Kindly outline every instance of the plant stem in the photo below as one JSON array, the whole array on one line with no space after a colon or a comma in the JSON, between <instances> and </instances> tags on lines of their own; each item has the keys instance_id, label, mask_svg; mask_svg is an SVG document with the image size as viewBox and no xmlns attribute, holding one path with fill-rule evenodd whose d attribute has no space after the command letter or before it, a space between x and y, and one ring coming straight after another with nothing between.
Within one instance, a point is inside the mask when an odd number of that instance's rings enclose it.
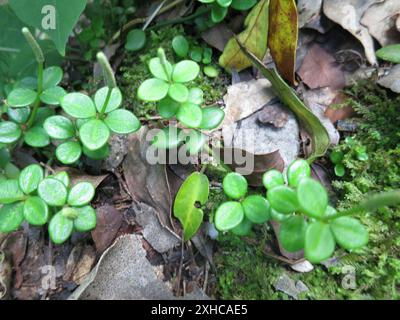
<instances>
[{"instance_id":1,"label":"plant stem","mask_svg":"<svg viewBox=\"0 0 400 320\"><path fill-rule=\"evenodd\" d=\"M101 110L100 114L100 118L102 118L107 108L108 104L110 100L113 89L109 87L108 90L106 98Z\"/></svg>"},{"instance_id":2,"label":"plant stem","mask_svg":"<svg viewBox=\"0 0 400 320\"><path fill-rule=\"evenodd\" d=\"M40 97L43 91L43 77L44 63L40 61L38 68L38 79L37 96L35 101L33 107L31 114L26 124L27 128L30 128L33 124L36 118L37 113L39 109L40 105L41 102Z\"/></svg>"}]
</instances>

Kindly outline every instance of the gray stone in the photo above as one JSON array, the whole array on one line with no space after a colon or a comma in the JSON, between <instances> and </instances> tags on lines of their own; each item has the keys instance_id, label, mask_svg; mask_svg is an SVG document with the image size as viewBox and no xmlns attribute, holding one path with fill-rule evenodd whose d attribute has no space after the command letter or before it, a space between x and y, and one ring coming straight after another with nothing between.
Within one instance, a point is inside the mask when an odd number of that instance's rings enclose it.
<instances>
[{"instance_id":1,"label":"gray stone","mask_svg":"<svg viewBox=\"0 0 400 320\"><path fill-rule=\"evenodd\" d=\"M296 284L296 289L299 290L300 293L307 292L309 292L309 288L301 281L297 281Z\"/></svg>"},{"instance_id":2,"label":"gray stone","mask_svg":"<svg viewBox=\"0 0 400 320\"><path fill-rule=\"evenodd\" d=\"M329 135L331 145L336 145L338 144L340 139L340 135L338 131L332 123L329 118L326 117L325 114L326 107L322 105L315 103L310 103L309 106L312 112L318 117L322 124L326 129Z\"/></svg>"},{"instance_id":3,"label":"gray stone","mask_svg":"<svg viewBox=\"0 0 400 320\"><path fill-rule=\"evenodd\" d=\"M107 170L108 171L115 171L115 169L119 167L124 159L128 152L128 140L126 136L118 135L113 135L111 138L109 143L110 147L110 155L103 161L102 165L103 169Z\"/></svg>"},{"instance_id":4,"label":"gray stone","mask_svg":"<svg viewBox=\"0 0 400 320\"><path fill-rule=\"evenodd\" d=\"M310 272L314 269L313 265L307 260L303 260L305 261L302 261L293 265L291 265L291 269L292 269L297 272L301 273L305 273Z\"/></svg>"},{"instance_id":5,"label":"gray stone","mask_svg":"<svg viewBox=\"0 0 400 320\"><path fill-rule=\"evenodd\" d=\"M284 293L297 300L300 292L296 286L295 282L286 274L282 274L278 279L274 285L275 289Z\"/></svg>"},{"instance_id":6,"label":"gray stone","mask_svg":"<svg viewBox=\"0 0 400 320\"><path fill-rule=\"evenodd\" d=\"M393 66L389 73L380 79L378 80L378 84L382 86L391 90L396 93L400 93L400 64Z\"/></svg>"}]
</instances>

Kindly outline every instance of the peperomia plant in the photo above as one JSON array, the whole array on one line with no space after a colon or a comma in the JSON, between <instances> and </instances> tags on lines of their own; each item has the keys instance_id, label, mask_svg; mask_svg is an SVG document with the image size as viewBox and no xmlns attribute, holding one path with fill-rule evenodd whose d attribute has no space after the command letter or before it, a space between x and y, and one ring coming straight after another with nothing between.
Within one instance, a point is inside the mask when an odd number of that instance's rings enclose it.
<instances>
[{"instance_id":1,"label":"peperomia plant","mask_svg":"<svg viewBox=\"0 0 400 320\"><path fill-rule=\"evenodd\" d=\"M218 23L222 21L226 16L230 7L236 10L245 11L251 9L257 2L257 0L197 0L202 3L211 5L211 19L214 23Z\"/></svg>"},{"instance_id":2,"label":"peperomia plant","mask_svg":"<svg viewBox=\"0 0 400 320\"><path fill-rule=\"evenodd\" d=\"M95 189L91 183L83 182L77 184L71 188L69 178L67 172L61 172L52 176L44 177L44 170L38 165L34 164L27 167L21 171L18 179L8 179L0 181L0 231L6 233L17 230L25 220L30 224L34 226L41 226L49 223L48 229L51 240L57 244L61 244L69 238L73 231L84 232L94 229L96 225L96 211L89 205L95 194Z\"/></svg>"},{"instance_id":3,"label":"peperomia plant","mask_svg":"<svg viewBox=\"0 0 400 320\"><path fill-rule=\"evenodd\" d=\"M266 172L263 177L263 183L267 191L267 199L260 196L250 196L243 200L247 189L247 184L245 178L235 173L228 174L224 180L223 186L226 194L235 201L230 201L222 204L215 213L214 221L216 228L222 231L231 231L240 235L248 235L253 223L262 223L270 219L278 221L281 225L278 237L281 244L287 251L292 252L303 250L306 258L313 263L318 263L327 259L334 253L336 244L347 250L357 250L368 243L368 232L365 228L353 215L362 212L372 211L387 205L394 205L400 203L400 191L395 191L374 195L355 207L341 212L329 205L327 192L321 183L311 178L311 170L309 164L304 160L297 160L289 166L287 173L287 186L281 172L274 170Z\"/></svg>"}]
</instances>

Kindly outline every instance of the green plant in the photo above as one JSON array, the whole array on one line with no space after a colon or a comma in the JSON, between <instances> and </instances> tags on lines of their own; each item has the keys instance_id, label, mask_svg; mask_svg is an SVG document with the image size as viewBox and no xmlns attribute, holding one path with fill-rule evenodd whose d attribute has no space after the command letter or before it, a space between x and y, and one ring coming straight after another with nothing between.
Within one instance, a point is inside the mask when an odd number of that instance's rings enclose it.
<instances>
[{"instance_id":1,"label":"green plant","mask_svg":"<svg viewBox=\"0 0 400 320\"><path fill-rule=\"evenodd\" d=\"M21 171L18 179L10 179L0 180L0 204L2 205L0 209L0 232L8 233L17 230L25 220L30 224L36 226L41 226L49 223L48 229L51 240L57 244L61 244L69 238L73 231L84 232L94 229L96 225L96 211L89 205L95 194L95 189L89 182L80 182L71 188L67 172L61 172L53 176L44 177L44 170L38 165L34 164L27 167Z\"/></svg>"},{"instance_id":2,"label":"green plant","mask_svg":"<svg viewBox=\"0 0 400 320\"><path fill-rule=\"evenodd\" d=\"M311 178L311 170L309 164L304 160L297 160L290 165L287 172L288 185L285 185L284 178L280 172L273 170L266 172L263 177L263 183L267 190L267 199L257 195L248 197L241 202L231 201L224 203L217 209L214 220L216 228L222 231L232 231L237 234L246 235L251 231L251 223L263 223L271 218L280 222L281 226L279 234L279 241L287 251L292 252L304 249L305 256L309 261L317 263L327 259L333 254L336 244L347 250L355 250L364 246L368 241L368 232L358 220L350 216L360 212L373 211L383 206L396 204L400 202L400 191L394 191L375 195L355 207L339 212L328 204L328 195L324 187L317 181ZM247 183L243 177L236 173L226 175L223 185L224 191L231 199L240 200L246 195Z\"/></svg>"},{"instance_id":3,"label":"green plant","mask_svg":"<svg viewBox=\"0 0 400 320\"><path fill-rule=\"evenodd\" d=\"M197 0L200 2L206 4L211 5L211 19L214 23L218 23L222 21L226 16L230 7L236 10L245 11L251 9L257 2L257 0Z\"/></svg>"},{"instance_id":4,"label":"green plant","mask_svg":"<svg viewBox=\"0 0 400 320\"><path fill-rule=\"evenodd\" d=\"M400 44L393 44L382 48L377 51L376 54L380 59L388 61L394 63L399 64L400 62Z\"/></svg>"}]
</instances>

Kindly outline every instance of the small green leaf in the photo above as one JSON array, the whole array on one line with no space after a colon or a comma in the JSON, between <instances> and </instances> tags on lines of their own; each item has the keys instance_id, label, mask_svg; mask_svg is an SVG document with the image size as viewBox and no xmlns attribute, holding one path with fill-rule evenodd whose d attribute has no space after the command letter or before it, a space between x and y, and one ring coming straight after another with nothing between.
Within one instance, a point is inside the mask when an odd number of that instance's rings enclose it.
<instances>
[{"instance_id":1,"label":"small green leaf","mask_svg":"<svg viewBox=\"0 0 400 320\"><path fill-rule=\"evenodd\" d=\"M400 44L393 44L382 48L376 52L377 57L383 60L385 60L393 63L400 64Z\"/></svg>"},{"instance_id":2,"label":"small green leaf","mask_svg":"<svg viewBox=\"0 0 400 320\"><path fill-rule=\"evenodd\" d=\"M21 171L19 178L19 185L22 191L26 194L30 194L36 191L40 182L42 181L44 177L44 173L42 168L38 165L34 164L30 165Z\"/></svg>"},{"instance_id":3,"label":"small green leaf","mask_svg":"<svg viewBox=\"0 0 400 320\"><path fill-rule=\"evenodd\" d=\"M238 200L239 199L245 196L247 192L248 186L247 180L241 175L237 173L233 172L228 174L227 174L223 180L223 189L226 195L232 199Z\"/></svg>"},{"instance_id":4,"label":"small green leaf","mask_svg":"<svg viewBox=\"0 0 400 320\"><path fill-rule=\"evenodd\" d=\"M110 137L110 131L106 124L103 121L95 119L90 121L86 123L80 128L79 133L80 138L85 147L86 147L90 150L97 150L104 146L108 141Z\"/></svg>"},{"instance_id":5,"label":"small green leaf","mask_svg":"<svg viewBox=\"0 0 400 320\"><path fill-rule=\"evenodd\" d=\"M188 103L183 103L180 108L176 116L177 119L186 126L190 128L198 128L200 125L202 121L202 109L198 106L194 104Z\"/></svg>"},{"instance_id":6,"label":"small green leaf","mask_svg":"<svg viewBox=\"0 0 400 320\"><path fill-rule=\"evenodd\" d=\"M27 220L29 224L36 226L40 226L46 224L49 218L49 209L46 203L39 197L35 196L36 197L31 197L26 200L24 204L24 208L23 211L25 219Z\"/></svg>"},{"instance_id":7,"label":"small green leaf","mask_svg":"<svg viewBox=\"0 0 400 320\"><path fill-rule=\"evenodd\" d=\"M212 130L218 128L221 124L224 119L225 115L224 111L218 107L207 107L202 109L202 121L199 127L201 129L208 130Z\"/></svg>"},{"instance_id":8,"label":"small green leaf","mask_svg":"<svg viewBox=\"0 0 400 320\"><path fill-rule=\"evenodd\" d=\"M62 163L67 165L72 164L76 162L80 159L82 153L82 149L80 144L78 142L74 141L67 141L67 142L60 144L56 149L55 153L58 160Z\"/></svg>"},{"instance_id":9,"label":"small green leaf","mask_svg":"<svg viewBox=\"0 0 400 320\"><path fill-rule=\"evenodd\" d=\"M9 106L18 108L19 107L23 107L28 106L34 103L37 97L37 93L34 91L30 89L24 88L18 88L14 90L8 95L7 102Z\"/></svg>"},{"instance_id":10,"label":"small green leaf","mask_svg":"<svg viewBox=\"0 0 400 320\"><path fill-rule=\"evenodd\" d=\"M235 9L235 10L244 11L251 9L257 2L257 0L232 0L232 2L231 7Z\"/></svg>"},{"instance_id":11,"label":"small green leaf","mask_svg":"<svg viewBox=\"0 0 400 320\"><path fill-rule=\"evenodd\" d=\"M119 108L121 106L122 102L122 94L119 88L113 88L106 108L104 113L108 113ZM102 88L96 92L94 100L95 102L96 108L99 113L101 112L107 97L109 89L108 87L104 87Z\"/></svg>"},{"instance_id":12,"label":"small green leaf","mask_svg":"<svg viewBox=\"0 0 400 320\"><path fill-rule=\"evenodd\" d=\"M67 93L63 88L56 86L58 87L52 87L48 89L47 89L41 94L40 98L42 102L49 105L52 105L59 106L62 99Z\"/></svg>"},{"instance_id":13,"label":"small green leaf","mask_svg":"<svg viewBox=\"0 0 400 320\"><path fill-rule=\"evenodd\" d=\"M10 204L24 199L25 196L19 186L18 180L4 180L0 181L0 204Z\"/></svg>"},{"instance_id":14,"label":"small green leaf","mask_svg":"<svg viewBox=\"0 0 400 320\"><path fill-rule=\"evenodd\" d=\"M189 54L191 59L196 62L199 63L202 61L203 52L203 48L195 46L190 52L190 54Z\"/></svg>"},{"instance_id":15,"label":"small green leaf","mask_svg":"<svg viewBox=\"0 0 400 320\"><path fill-rule=\"evenodd\" d=\"M221 231L228 231L240 225L244 218L244 212L242 206L239 202L225 202L218 208L215 214L214 221L216 228Z\"/></svg>"},{"instance_id":16,"label":"small green leaf","mask_svg":"<svg viewBox=\"0 0 400 320\"><path fill-rule=\"evenodd\" d=\"M292 189L286 186L278 186L271 189L267 191L267 198L272 208L281 213L286 214L290 214L295 212L299 207L299 205L296 192Z\"/></svg>"},{"instance_id":17,"label":"small green leaf","mask_svg":"<svg viewBox=\"0 0 400 320\"><path fill-rule=\"evenodd\" d=\"M305 244L305 236L307 229L307 223L304 218L305 217L299 216L293 216L282 222L279 233L279 240L284 249L290 252L295 252L303 249Z\"/></svg>"},{"instance_id":18,"label":"small green leaf","mask_svg":"<svg viewBox=\"0 0 400 320\"><path fill-rule=\"evenodd\" d=\"M68 187L70 183L70 179L68 173L63 171L64 172L60 172L55 175L54 174L54 178L62 182L65 186L65 187L69 188Z\"/></svg>"},{"instance_id":19,"label":"small green leaf","mask_svg":"<svg viewBox=\"0 0 400 320\"><path fill-rule=\"evenodd\" d=\"M328 205L328 195L324 187L317 181L311 178L303 178L300 182L297 189L297 193L298 199L302 212L311 217L315 218L319 218L324 216L326 209Z\"/></svg>"},{"instance_id":20,"label":"small green leaf","mask_svg":"<svg viewBox=\"0 0 400 320\"><path fill-rule=\"evenodd\" d=\"M217 3L222 7L229 7L231 5L232 1L233 0L216 0Z\"/></svg>"},{"instance_id":21,"label":"small green leaf","mask_svg":"<svg viewBox=\"0 0 400 320\"><path fill-rule=\"evenodd\" d=\"M9 162L9 164L8 162L4 168L4 172L5 176L9 179L19 179L20 172L19 168L14 165L13 163Z\"/></svg>"},{"instance_id":22,"label":"small green leaf","mask_svg":"<svg viewBox=\"0 0 400 320\"><path fill-rule=\"evenodd\" d=\"M143 82L139 88L138 91L138 98L144 101L148 101L150 102L155 101L159 101L166 97L168 93L170 85L166 82L162 80L154 78L153 79L149 79Z\"/></svg>"},{"instance_id":23,"label":"small green leaf","mask_svg":"<svg viewBox=\"0 0 400 320\"><path fill-rule=\"evenodd\" d=\"M24 219L24 216L23 212L24 204L23 202L17 202L19 203L11 204L7 204L1 207L0 210L0 232L7 233L14 231L18 229L22 223Z\"/></svg>"},{"instance_id":24,"label":"small green leaf","mask_svg":"<svg viewBox=\"0 0 400 320\"><path fill-rule=\"evenodd\" d=\"M218 77L219 73L218 69L214 68L216 67L210 66L206 66L203 68L204 74L205 74L209 77L211 78L215 78Z\"/></svg>"},{"instance_id":25,"label":"small green leaf","mask_svg":"<svg viewBox=\"0 0 400 320\"><path fill-rule=\"evenodd\" d=\"M230 230L232 233L238 236L248 236L251 232L253 225L253 223L247 219L245 217L240 224L236 227Z\"/></svg>"},{"instance_id":26,"label":"small green leaf","mask_svg":"<svg viewBox=\"0 0 400 320\"><path fill-rule=\"evenodd\" d=\"M188 136L185 144L186 144L187 151L188 151L190 155L195 155L199 153L203 147L207 140L207 136L206 136L200 132L199 131L191 130Z\"/></svg>"},{"instance_id":27,"label":"small green leaf","mask_svg":"<svg viewBox=\"0 0 400 320\"><path fill-rule=\"evenodd\" d=\"M86 232L95 229L97 221L96 212L91 206L86 206L79 208L75 208L78 213L78 217L74 220L74 224L75 228L78 232Z\"/></svg>"},{"instance_id":28,"label":"small green leaf","mask_svg":"<svg viewBox=\"0 0 400 320\"><path fill-rule=\"evenodd\" d=\"M29 118L30 112L30 108L28 107L24 107L20 108L10 108L6 111L10 121L11 120L19 124L23 124L26 123Z\"/></svg>"},{"instance_id":29,"label":"small green leaf","mask_svg":"<svg viewBox=\"0 0 400 320\"><path fill-rule=\"evenodd\" d=\"M211 13L211 18L214 23L218 23L222 21L226 16L228 12L228 8L226 7L222 7L217 4L213 4L212 10Z\"/></svg>"},{"instance_id":30,"label":"small green leaf","mask_svg":"<svg viewBox=\"0 0 400 320\"><path fill-rule=\"evenodd\" d=\"M73 221L66 217L60 212L59 212L50 221L48 229L51 240L56 244L61 244L65 242L71 236L73 229L74 224Z\"/></svg>"},{"instance_id":31,"label":"small green leaf","mask_svg":"<svg viewBox=\"0 0 400 320\"><path fill-rule=\"evenodd\" d=\"M57 66L51 66L53 67L46 68L43 73L43 89L45 89L45 90L50 88L55 87L60 83L63 77L63 72L61 68Z\"/></svg>"},{"instance_id":32,"label":"small green leaf","mask_svg":"<svg viewBox=\"0 0 400 320\"><path fill-rule=\"evenodd\" d=\"M146 33L141 29L134 29L129 32L127 36L126 44L125 45L125 49L128 51L138 51L144 48L144 47L146 43Z\"/></svg>"},{"instance_id":33,"label":"small green leaf","mask_svg":"<svg viewBox=\"0 0 400 320\"><path fill-rule=\"evenodd\" d=\"M307 161L301 159L293 162L289 167L287 172L288 180L289 185L293 187L297 187L301 179L312 176L311 175L311 168Z\"/></svg>"},{"instance_id":34,"label":"small green leaf","mask_svg":"<svg viewBox=\"0 0 400 320\"><path fill-rule=\"evenodd\" d=\"M282 222L290 218L291 216L292 215L286 214L284 214L279 212L272 208L271 209L271 220L278 221L278 222Z\"/></svg>"},{"instance_id":35,"label":"small green leaf","mask_svg":"<svg viewBox=\"0 0 400 320\"><path fill-rule=\"evenodd\" d=\"M244 199L242 203L244 213L247 219L256 224L262 224L266 222L270 219L270 206L268 201L263 197L259 195L251 195Z\"/></svg>"},{"instance_id":36,"label":"small green leaf","mask_svg":"<svg viewBox=\"0 0 400 320\"><path fill-rule=\"evenodd\" d=\"M91 118L96 116L96 109L94 104L91 98L81 93L71 93L64 96L61 101L61 106L66 113L75 118L80 119L84 119Z\"/></svg>"},{"instance_id":37,"label":"small green leaf","mask_svg":"<svg viewBox=\"0 0 400 320\"><path fill-rule=\"evenodd\" d=\"M342 162L344 158L344 153L340 151L332 151L330 155L330 159L334 164L338 164Z\"/></svg>"},{"instance_id":38,"label":"small green leaf","mask_svg":"<svg viewBox=\"0 0 400 320\"><path fill-rule=\"evenodd\" d=\"M91 183L87 182L81 182L73 187L70 191L69 195L68 196L68 204L71 206L80 207L86 205L91 202L95 194L95 189Z\"/></svg>"},{"instance_id":39,"label":"small green leaf","mask_svg":"<svg viewBox=\"0 0 400 320\"><path fill-rule=\"evenodd\" d=\"M101 160L105 159L109 156L110 152L110 149L108 143L101 148L97 150L90 150L84 146L83 146L82 150L85 155L89 158L95 160Z\"/></svg>"},{"instance_id":40,"label":"small green leaf","mask_svg":"<svg viewBox=\"0 0 400 320\"><path fill-rule=\"evenodd\" d=\"M176 115L179 109L180 105L181 104L177 102L169 97L167 97L157 103L157 110L161 117L165 119L170 119Z\"/></svg>"},{"instance_id":41,"label":"small green leaf","mask_svg":"<svg viewBox=\"0 0 400 320\"><path fill-rule=\"evenodd\" d=\"M273 169L275 170L270 170L265 173L264 173L262 181L264 186L268 191L278 186L283 186L285 183L283 175L280 171Z\"/></svg>"},{"instance_id":42,"label":"small green leaf","mask_svg":"<svg viewBox=\"0 0 400 320\"><path fill-rule=\"evenodd\" d=\"M169 97L178 102L182 103L187 101L189 97L189 92L188 88L184 85L179 83L175 83L170 86L168 93Z\"/></svg>"},{"instance_id":43,"label":"small green leaf","mask_svg":"<svg viewBox=\"0 0 400 320\"><path fill-rule=\"evenodd\" d=\"M45 121L43 126L48 135L53 139L64 140L72 138L74 136L75 132L74 126L71 120L65 117L61 116L54 116L50 117Z\"/></svg>"},{"instance_id":44,"label":"small green leaf","mask_svg":"<svg viewBox=\"0 0 400 320\"><path fill-rule=\"evenodd\" d=\"M114 110L108 114L104 121L111 131L118 134L129 134L135 132L140 129L141 125L137 117L131 112L127 110L121 109L119 110Z\"/></svg>"},{"instance_id":45,"label":"small green leaf","mask_svg":"<svg viewBox=\"0 0 400 320\"><path fill-rule=\"evenodd\" d=\"M346 171L345 172L345 168L343 164L339 163L340 164L336 164L334 168L335 175L339 177L343 177L344 176Z\"/></svg>"},{"instance_id":46,"label":"small green leaf","mask_svg":"<svg viewBox=\"0 0 400 320\"><path fill-rule=\"evenodd\" d=\"M168 82L170 80L172 73L173 66L167 61L165 63L165 67L162 62L160 58L157 57L152 59L149 62L149 69L153 76L158 79L163 80Z\"/></svg>"},{"instance_id":47,"label":"small green leaf","mask_svg":"<svg viewBox=\"0 0 400 320\"><path fill-rule=\"evenodd\" d=\"M196 87L189 89L189 95L187 101L187 102L192 103L197 105L201 105L204 101L204 94L203 90L197 87Z\"/></svg>"},{"instance_id":48,"label":"small green leaf","mask_svg":"<svg viewBox=\"0 0 400 320\"><path fill-rule=\"evenodd\" d=\"M48 177L42 181L39 185L38 190L38 194L49 206L60 207L66 204L67 198L67 191L66 186L62 182L57 179Z\"/></svg>"},{"instance_id":49,"label":"small green leaf","mask_svg":"<svg viewBox=\"0 0 400 320\"><path fill-rule=\"evenodd\" d=\"M203 52L203 56L202 61L203 64L210 64L212 60L212 56L213 52L211 48L205 48Z\"/></svg>"},{"instance_id":50,"label":"small green leaf","mask_svg":"<svg viewBox=\"0 0 400 320\"><path fill-rule=\"evenodd\" d=\"M43 108L39 108L34 122L33 126L43 126L46 119L56 114L54 108L48 107L41 107Z\"/></svg>"},{"instance_id":51,"label":"small green leaf","mask_svg":"<svg viewBox=\"0 0 400 320\"><path fill-rule=\"evenodd\" d=\"M11 160L11 158L10 151L6 148L4 148L0 147L0 168L4 168Z\"/></svg>"},{"instance_id":52,"label":"small green leaf","mask_svg":"<svg viewBox=\"0 0 400 320\"><path fill-rule=\"evenodd\" d=\"M367 244L369 237L368 232L364 226L356 219L349 217L341 217L336 219L331 222L331 230L334 236L337 243L342 247L347 250L352 250L360 248Z\"/></svg>"},{"instance_id":53,"label":"small green leaf","mask_svg":"<svg viewBox=\"0 0 400 320\"><path fill-rule=\"evenodd\" d=\"M3 121L1 122L0 123L0 143L6 144L10 144L16 142L21 136L22 132L19 126L13 122L7 121Z\"/></svg>"},{"instance_id":54,"label":"small green leaf","mask_svg":"<svg viewBox=\"0 0 400 320\"><path fill-rule=\"evenodd\" d=\"M312 263L318 263L327 259L333 254L335 247L335 241L331 231L329 225L322 222L314 222L308 226L305 237L305 248L304 246L305 257Z\"/></svg>"},{"instance_id":55,"label":"small green leaf","mask_svg":"<svg viewBox=\"0 0 400 320\"><path fill-rule=\"evenodd\" d=\"M184 139L180 129L175 127L170 126L162 129L155 135L152 143L156 148L163 149L172 149L177 147Z\"/></svg>"},{"instance_id":56,"label":"small green leaf","mask_svg":"<svg viewBox=\"0 0 400 320\"><path fill-rule=\"evenodd\" d=\"M173 210L174 216L178 218L183 227L184 233L184 240L186 241L192 238L196 233L200 227L203 221L203 211L196 206L201 205L205 205L208 199L209 193L209 182L207 177L203 174L195 172L186 179L180 188L175 199Z\"/></svg>"},{"instance_id":57,"label":"small green leaf","mask_svg":"<svg viewBox=\"0 0 400 320\"><path fill-rule=\"evenodd\" d=\"M172 41L172 46L175 52L178 56L182 58L186 58L188 56L189 48L189 43L185 37L181 35L177 35Z\"/></svg>"},{"instance_id":58,"label":"small green leaf","mask_svg":"<svg viewBox=\"0 0 400 320\"><path fill-rule=\"evenodd\" d=\"M195 79L198 75L200 71L200 67L199 66L196 62L188 60L183 60L174 66L173 72L172 75L172 80L175 82L182 83L186 83L191 81Z\"/></svg>"},{"instance_id":59,"label":"small green leaf","mask_svg":"<svg viewBox=\"0 0 400 320\"><path fill-rule=\"evenodd\" d=\"M47 133L42 127L36 126L35 126L26 131L24 135L24 140L26 144L32 147L38 148L42 148L48 146L50 143L50 138Z\"/></svg>"}]
</instances>

